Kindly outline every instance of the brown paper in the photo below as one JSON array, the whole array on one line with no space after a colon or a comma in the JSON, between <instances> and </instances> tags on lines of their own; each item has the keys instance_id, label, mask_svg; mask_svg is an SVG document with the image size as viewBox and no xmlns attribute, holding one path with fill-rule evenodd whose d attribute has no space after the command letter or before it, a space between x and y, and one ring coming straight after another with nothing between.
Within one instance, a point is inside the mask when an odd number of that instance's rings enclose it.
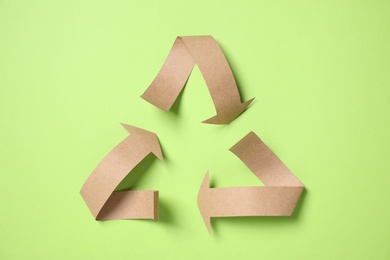
<instances>
[{"instance_id":1,"label":"brown paper","mask_svg":"<svg viewBox=\"0 0 390 260\"><path fill-rule=\"evenodd\" d=\"M210 217L231 217L254 216L290 216L293 212L303 190L304 186L276 156L261 140L255 133L251 132L229 149L246 164L264 184L266 186L249 187L209 188L209 173L207 172L198 194L198 206L207 229L211 235Z\"/></svg>"},{"instance_id":2,"label":"brown paper","mask_svg":"<svg viewBox=\"0 0 390 260\"><path fill-rule=\"evenodd\" d=\"M122 124L131 135L127 137L105 156L87 179L80 192L89 209L96 220L127 219L158 219L158 191L150 191L146 190L136 191L114 191L118 185L148 154L152 153L161 160L163 160L161 149L156 134L133 126Z\"/></svg>"},{"instance_id":3,"label":"brown paper","mask_svg":"<svg viewBox=\"0 0 390 260\"><path fill-rule=\"evenodd\" d=\"M145 100L165 111L169 111L173 104L182 90L195 64L197 64L205 80L212 98L216 111L217 115L202 122L213 124L228 124L241 114L253 100L253 98L241 104L241 99L234 76L222 51L212 36L187 36L177 38L166 60L157 76L142 96Z\"/></svg>"}]
</instances>

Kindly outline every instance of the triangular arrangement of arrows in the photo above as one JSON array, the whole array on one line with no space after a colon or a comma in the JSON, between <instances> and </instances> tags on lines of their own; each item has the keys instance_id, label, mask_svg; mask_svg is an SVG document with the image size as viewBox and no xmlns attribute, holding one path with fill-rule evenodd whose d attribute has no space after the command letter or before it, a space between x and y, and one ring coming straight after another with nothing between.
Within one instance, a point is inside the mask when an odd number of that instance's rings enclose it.
<instances>
[{"instance_id":1,"label":"triangular arrangement of arrows","mask_svg":"<svg viewBox=\"0 0 390 260\"><path fill-rule=\"evenodd\" d=\"M207 173L201 185L198 197L198 204L202 217L209 232L211 232L210 217L252 216L290 216L294 210L304 187L301 183L271 151L255 133L251 132L230 149L230 150L246 164L265 185L264 187L243 187L209 188L209 173ZM212 36L177 37L177 38L162 68L152 83L141 97L165 111L169 110L182 90L195 64L197 64L205 80L212 98L217 115L203 122L213 124L229 124L244 111L253 99L242 103L235 79L227 61L222 51ZM162 154L158 139L156 134L137 127L123 124L124 128L131 134L106 155L90 175L84 184L80 192L95 220L133 219L149 219L158 220L158 191L139 190L115 191L115 189L122 181L141 161L151 153L163 161Z\"/></svg>"}]
</instances>

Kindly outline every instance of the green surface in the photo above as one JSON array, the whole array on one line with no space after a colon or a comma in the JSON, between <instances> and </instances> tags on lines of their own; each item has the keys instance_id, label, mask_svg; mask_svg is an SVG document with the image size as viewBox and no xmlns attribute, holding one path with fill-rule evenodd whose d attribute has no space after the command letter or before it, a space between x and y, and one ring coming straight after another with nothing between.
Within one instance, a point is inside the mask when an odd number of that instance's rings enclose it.
<instances>
[{"instance_id":1,"label":"green surface","mask_svg":"<svg viewBox=\"0 0 390 260\"><path fill-rule=\"evenodd\" d=\"M0 259L342 259L390 259L390 164L389 160L390 128L390 1L374 1L213 1L22 1L0 0ZM218 218L212 220L212 237L207 233L196 204L197 192L207 169L216 187L262 185L255 176L228 149L250 131L256 132L304 184L306 191L293 217ZM166 161L149 159L150 166L143 164L142 174L133 189L156 189L160 191L161 220L157 222L141 220L95 222L79 193L81 186L100 160L127 135L120 122L131 124L156 132L161 142ZM176 36L212 34L222 47L237 79L243 99L257 97L248 110L228 126L205 125L199 122L216 114L211 99L198 67L194 69L182 96L172 112L165 113L140 98L161 67Z\"/></svg>"}]
</instances>

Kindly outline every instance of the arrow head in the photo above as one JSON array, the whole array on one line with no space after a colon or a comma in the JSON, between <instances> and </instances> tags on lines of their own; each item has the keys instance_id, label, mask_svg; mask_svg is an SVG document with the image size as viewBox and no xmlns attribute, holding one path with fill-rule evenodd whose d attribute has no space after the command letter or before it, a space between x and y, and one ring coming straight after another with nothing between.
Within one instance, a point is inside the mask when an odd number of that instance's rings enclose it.
<instances>
[{"instance_id":1,"label":"arrow head","mask_svg":"<svg viewBox=\"0 0 390 260\"><path fill-rule=\"evenodd\" d=\"M207 172L202 182L198 195L198 197L197 201L200 212L209 234L211 234L210 212L211 198L209 192L210 194L209 181L209 173Z\"/></svg>"},{"instance_id":2,"label":"arrow head","mask_svg":"<svg viewBox=\"0 0 390 260\"><path fill-rule=\"evenodd\" d=\"M152 132L133 126L125 124L122 123L122 125L130 134L136 138L138 138L142 144L142 146L147 147L144 149L148 149L148 151L152 152L155 156L161 160L163 160L163 157L160 145L156 134Z\"/></svg>"},{"instance_id":3,"label":"arrow head","mask_svg":"<svg viewBox=\"0 0 390 260\"><path fill-rule=\"evenodd\" d=\"M251 99L243 103L240 103L240 102L236 105L231 106L227 111L221 111L215 116L203 121L203 123L212 124L228 124L230 123L241 114L244 112L244 111L254 99L254 98Z\"/></svg>"}]
</instances>

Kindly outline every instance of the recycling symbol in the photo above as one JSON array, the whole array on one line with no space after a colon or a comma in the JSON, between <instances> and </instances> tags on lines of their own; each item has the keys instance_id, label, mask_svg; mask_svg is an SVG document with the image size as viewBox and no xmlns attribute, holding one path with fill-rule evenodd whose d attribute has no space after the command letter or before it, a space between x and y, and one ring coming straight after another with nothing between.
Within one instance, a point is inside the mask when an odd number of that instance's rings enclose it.
<instances>
[{"instance_id":1,"label":"recycling symbol","mask_svg":"<svg viewBox=\"0 0 390 260\"><path fill-rule=\"evenodd\" d=\"M210 217L255 216L290 216L293 212L304 188L303 185L255 133L250 132L229 149L263 182L265 186L214 188L209 188L209 173L207 172L200 186L197 203L202 217L207 229L211 233ZM167 58L157 76L143 94L142 98L166 112L170 109L185 85L195 64L197 64L206 83L216 110L216 115L202 122L212 124L228 124L236 118L246 109L253 99L241 103L241 99L235 79L228 63L221 49L212 36L188 36L177 37ZM138 219L149 219L158 220L159 191L137 190L114 191L121 181L146 157L151 153L163 161L163 157L157 135L152 132L134 126L122 124L124 128L131 134L110 151L95 168L84 184L80 192L95 220Z\"/></svg>"}]
</instances>

